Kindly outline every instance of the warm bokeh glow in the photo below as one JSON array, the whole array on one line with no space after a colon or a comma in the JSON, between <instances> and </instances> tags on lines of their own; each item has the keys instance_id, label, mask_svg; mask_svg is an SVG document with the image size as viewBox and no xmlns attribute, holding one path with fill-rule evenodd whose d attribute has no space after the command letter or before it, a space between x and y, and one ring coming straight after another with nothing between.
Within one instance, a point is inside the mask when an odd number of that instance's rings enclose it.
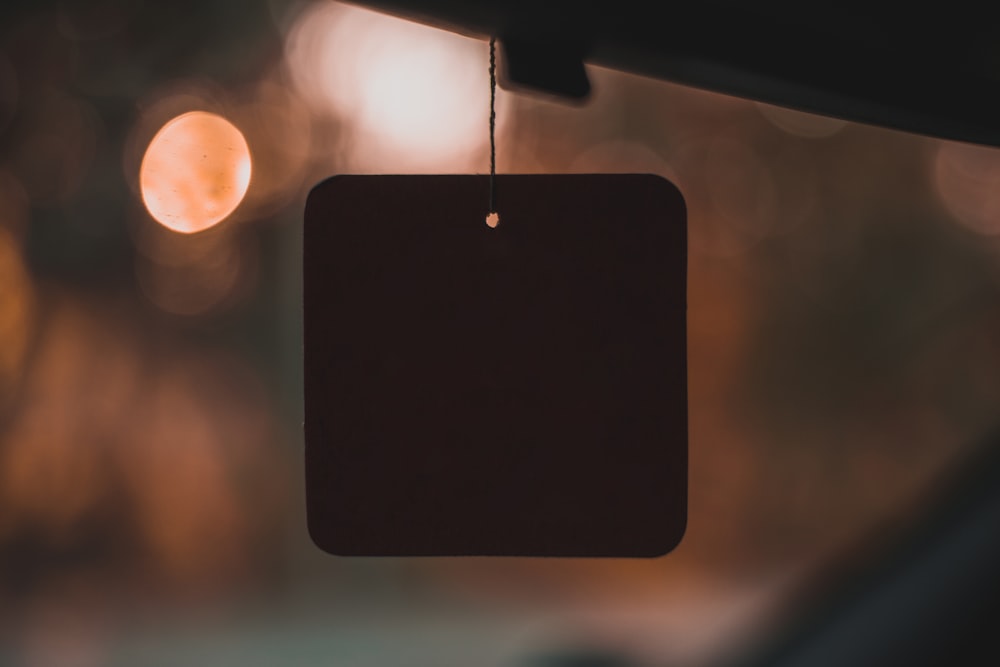
<instances>
[{"instance_id":1,"label":"warm bokeh glow","mask_svg":"<svg viewBox=\"0 0 1000 667\"><path fill-rule=\"evenodd\" d=\"M215 114L193 110L171 120L153 138L146 151L140 169L140 187L144 203L151 216L166 227L181 233L194 233L210 228L231 214L239 205L247 191L251 175L251 158L248 146L241 132L227 120Z\"/></svg>"},{"instance_id":2,"label":"warm bokeh glow","mask_svg":"<svg viewBox=\"0 0 1000 667\"><path fill-rule=\"evenodd\" d=\"M977 233L985 235L1000 235L1000 149L950 142L941 142L933 165L935 186L940 197L947 209L959 224Z\"/></svg>"},{"instance_id":3,"label":"warm bokeh glow","mask_svg":"<svg viewBox=\"0 0 1000 667\"><path fill-rule=\"evenodd\" d=\"M313 151L328 157L329 149L326 137L318 136L313 127L314 121L308 106L286 84L282 77L274 74L256 85L250 99L233 110L232 116L253 148L253 185L242 205L248 217L258 219L286 206L299 194L302 186L310 180L308 172Z\"/></svg>"},{"instance_id":4,"label":"warm bokeh glow","mask_svg":"<svg viewBox=\"0 0 1000 667\"><path fill-rule=\"evenodd\" d=\"M0 408L13 395L20 381L26 356L30 348L33 332L32 327L35 311L34 289L14 236L6 227L0 225ZM4 218L0 208L0 222ZM0 205L5 203L0 196Z\"/></svg>"},{"instance_id":5,"label":"warm bokeh glow","mask_svg":"<svg viewBox=\"0 0 1000 667\"><path fill-rule=\"evenodd\" d=\"M677 180L675 170L658 154L650 148L639 143L622 140L609 140L590 146L575 157L569 167L569 171L583 173L646 173L659 175L671 180Z\"/></svg>"},{"instance_id":6,"label":"warm bokeh glow","mask_svg":"<svg viewBox=\"0 0 1000 667\"><path fill-rule=\"evenodd\" d=\"M772 168L758 148L743 139L737 132L721 130L714 133L691 137L671 151L667 159L676 176L676 183L684 194L688 210L689 247L692 254L719 257L733 257L748 252L762 240L779 233L785 211L779 211L781 197Z\"/></svg>"},{"instance_id":7,"label":"warm bokeh glow","mask_svg":"<svg viewBox=\"0 0 1000 667\"><path fill-rule=\"evenodd\" d=\"M498 173L635 172L660 174L679 186L687 207L689 530L675 553L657 559L431 558L334 558L322 553L309 538L303 504L302 215L309 187L336 173L489 173L489 49L485 34L462 35L331 0L269 0L250 4L205 0L172 11L165 3L102 0L95 2L8 2L0 32L0 665L382 665L713 665L750 663L849 587L864 598L868 586L849 573L894 572L888 553L913 563L920 553L888 544L914 528L930 539L938 490L995 431L1000 382L1000 151L792 111L587 63L594 94L581 107L526 93L497 90L496 160ZM485 190L471 222L474 235L508 237L513 204L497 191L498 227L489 228ZM990 65L988 49L969 54L970 67ZM503 287L503 266L481 287ZM594 276L581 287L599 290L609 276ZM972 508L973 495L955 494L956 504ZM530 334L528 321L507 324Z\"/></svg>"},{"instance_id":8,"label":"warm bokeh glow","mask_svg":"<svg viewBox=\"0 0 1000 667\"><path fill-rule=\"evenodd\" d=\"M0 167L0 227L4 228L17 238L22 238L27 230L30 213L30 200L20 180L13 173Z\"/></svg>"},{"instance_id":9,"label":"warm bokeh glow","mask_svg":"<svg viewBox=\"0 0 1000 667\"><path fill-rule=\"evenodd\" d=\"M479 152L488 135L488 48L486 43L356 7L326 2L313 4L301 14L287 36L286 55L290 72L298 89L317 111L336 114L353 125L350 149L355 168L378 168L389 160L408 169L458 168L456 161Z\"/></svg>"},{"instance_id":10,"label":"warm bokeh glow","mask_svg":"<svg viewBox=\"0 0 1000 667\"><path fill-rule=\"evenodd\" d=\"M254 244L249 242L250 236L241 243L233 238L211 238L211 234L194 236L173 236L180 241L173 247L162 243L137 262L136 271L137 282L144 295L160 310L177 315L189 316L202 315L222 306L252 279L256 256ZM141 253L147 252L147 248L140 248Z\"/></svg>"},{"instance_id":11,"label":"warm bokeh glow","mask_svg":"<svg viewBox=\"0 0 1000 667\"><path fill-rule=\"evenodd\" d=\"M757 102L756 107L765 118L778 128L790 134L805 138L816 139L830 137L842 130L848 123L843 120Z\"/></svg>"},{"instance_id":12,"label":"warm bokeh glow","mask_svg":"<svg viewBox=\"0 0 1000 667\"><path fill-rule=\"evenodd\" d=\"M148 344L122 309L111 303L57 297L47 302L46 318L35 338L30 370L24 381L25 400L4 426L0 460L0 545L9 550L13 544L60 553L86 554L96 525L104 525L100 558L130 563L115 571L116 581L160 582L178 594L185 590L199 595L224 588L246 574L275 499L275 460L269 444L274 436L266 390L252 368L224 349L196 351L173 348L160 356L148 354ZM94 562L83 555L71 567L84 568ZM246 502L256 503L257 509L247 512ZM83 664L57 661L30 664Z\"/></svg>"}]
</instances>

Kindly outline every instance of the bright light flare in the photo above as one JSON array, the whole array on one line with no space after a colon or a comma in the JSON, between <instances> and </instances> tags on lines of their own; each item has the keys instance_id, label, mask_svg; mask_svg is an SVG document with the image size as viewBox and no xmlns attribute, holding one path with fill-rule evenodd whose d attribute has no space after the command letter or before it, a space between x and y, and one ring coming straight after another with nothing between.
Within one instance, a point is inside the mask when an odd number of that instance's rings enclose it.
<instances>
[{"instance_id":1,"label":"bright light flare","mask_svg":"<svg viewBox=\"0 0 1000 667\"><path fill-rule=\"evenodd\" d=\"M251 175L251 158L248 145L241 132L230 122L218 115L202 111L192 111L172 119L154 136L143 157L139 177L142 199L151 216L158 222L171 230L182 233L195 233L210 228L230 215L242 201L247 191Z\"/></svg>"},{"instance_id":2,"label":"bright light flare","mask_svg":"<svg viewBox=\"0 0 1000 667\"><path fill-rule=\"evenodd\" d=\"M407 167L445 167L479 150L487 137L489 88L488 69L488 48L486 43L360 8L325 2L312 5L301 14L286 39L286 58L295 85L316 111L336 114L353 125L351 152L354 168L376 168L389 160Z\"/></svg>"}]
</instances>

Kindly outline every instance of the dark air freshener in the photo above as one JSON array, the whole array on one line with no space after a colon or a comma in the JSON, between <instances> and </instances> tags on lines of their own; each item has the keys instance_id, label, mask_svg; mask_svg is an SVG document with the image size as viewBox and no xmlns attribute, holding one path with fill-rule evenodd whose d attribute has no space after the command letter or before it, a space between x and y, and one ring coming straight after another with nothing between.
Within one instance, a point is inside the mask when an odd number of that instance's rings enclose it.
<instances>
[{"instance_id":1,"label":"dark air freshener","mask_svg":"<svg viewBox=\"0 0 1000 667\"><path fill-rule=\"evenodd\" d=\"M686 316L686 213L681 193L665 179L649 175L496 175L495 126L496 40L490 40L490 176L337 176L315 187L307 200L304 237L305 411L308 528L317 546L338 555L657 556L675 547L685 529L687 472ZM500 214L495 203L497 190L504 195Z\"/></svg>"},{"instance_id":2,"label":"dark air freshener","mask_svg":"<svg viewBox=\"0 0 1000 667\"><path fill-rule=\"evenodd\" d=\"M337 176L317 185L307 200L304 237L305 417L308 526L315 543L338 555L658 556L677 545L685 528L687 472L686 296L686 224L683 198L670 182L653 175L500 175L495 182L501 198L499 225L484 223L491 185L489 176Z\"/></svg>"}]
</instances>

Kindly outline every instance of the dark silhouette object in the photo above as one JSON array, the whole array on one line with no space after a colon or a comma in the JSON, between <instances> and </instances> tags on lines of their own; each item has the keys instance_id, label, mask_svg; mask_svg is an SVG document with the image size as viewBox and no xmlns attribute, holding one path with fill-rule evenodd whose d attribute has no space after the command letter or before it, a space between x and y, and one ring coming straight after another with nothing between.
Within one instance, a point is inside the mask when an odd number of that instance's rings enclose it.
<instances>
[{"instance_id":1,"label":"dark silhouette object","mask_svg":"<svg viewBox=\"0 0 1000 667\"><path fill-rule=\"evenodd\" d=\"M591 88L583 62L585 51L581 45L572 41L564 42L539 41L509 37L501 42L502 51L501 85L507 88L521 87L553 94L571 100L583 102L590 96Z\"/></svg>"},{"instance_id":2,"label":"dark silhouette object","mask_svg":"<svg viewBox=\"0 0 1000 667\"><path fill-rule=\"evenodd\" d=\"M340 555L658 556L672 549L680 539L686 522L687 428L686 363L686 230L683 198L671 184L655 175L501 175L496 182L499 225L492 229L485 222L489 185L487 176L337 176L316 186L307 201L304 240L305 398L308 521L311 534L321 548Z\"/></svg>"},{"instance_id":3,"label":"dark silhouette object","mask_svg":"<svg viewBox=\"0 0 1000 667\"><path fill-rule=\"evenodd\" d=\"M934 136L1000 146L1000 50L994 27L1000 23L1000 4L980 3L967 11L912 4L901 10L899 4L876 0L863 3L824 3L820 7L773 1L750 3L722 0L680 3L643 0L618 0L589 3L554 0L362 0L363 5L476 37L498 35L506 53L508 41L521 56L509 78L522 85L577 97L568 58L812 112Z\"/></svg>"},{"instance_id":4,"label":"dark silhouette object","mask_svg":"<svg viewBox=\"0 0 1000 667\"><path fill-rule=\"evenodd\" d=\"M915 516L920 519L889 541L893 543L877 557L872 556L873 545L887 541L884 536L872 536L861 545L860 558L847 558L833 571L816 578L820 589L803 596L807 599L789 606L798 608L788 633L739 665L743 667L817 667L905 665L915 667L1000 665L1000 651L995 632L1000 620L1000 504L1000 434L996 434L937 490Z\"/></svg>"}]
</instances>

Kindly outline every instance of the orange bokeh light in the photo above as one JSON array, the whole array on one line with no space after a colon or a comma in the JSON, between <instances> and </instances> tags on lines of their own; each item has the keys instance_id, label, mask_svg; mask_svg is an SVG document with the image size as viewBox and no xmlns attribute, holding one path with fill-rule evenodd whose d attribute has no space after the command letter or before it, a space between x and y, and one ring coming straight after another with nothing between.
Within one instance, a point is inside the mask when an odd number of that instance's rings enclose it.
<instances>
[{"instance_id":1,"label":"orange bokeh light","mask_svg":"<svg viewBox=\"0 0 1000 667\"><path fill-rule=\"evenodd\" d=\"M251 176L251 157L247 143L240 130L221 116L203 111L192 111L172 119L155 135L145 152L140 169L139 180L143 202L152 217L167 228L180 233L195 233L210 228L231 214L245 197Z\"/></svg>"}]
</instances>

